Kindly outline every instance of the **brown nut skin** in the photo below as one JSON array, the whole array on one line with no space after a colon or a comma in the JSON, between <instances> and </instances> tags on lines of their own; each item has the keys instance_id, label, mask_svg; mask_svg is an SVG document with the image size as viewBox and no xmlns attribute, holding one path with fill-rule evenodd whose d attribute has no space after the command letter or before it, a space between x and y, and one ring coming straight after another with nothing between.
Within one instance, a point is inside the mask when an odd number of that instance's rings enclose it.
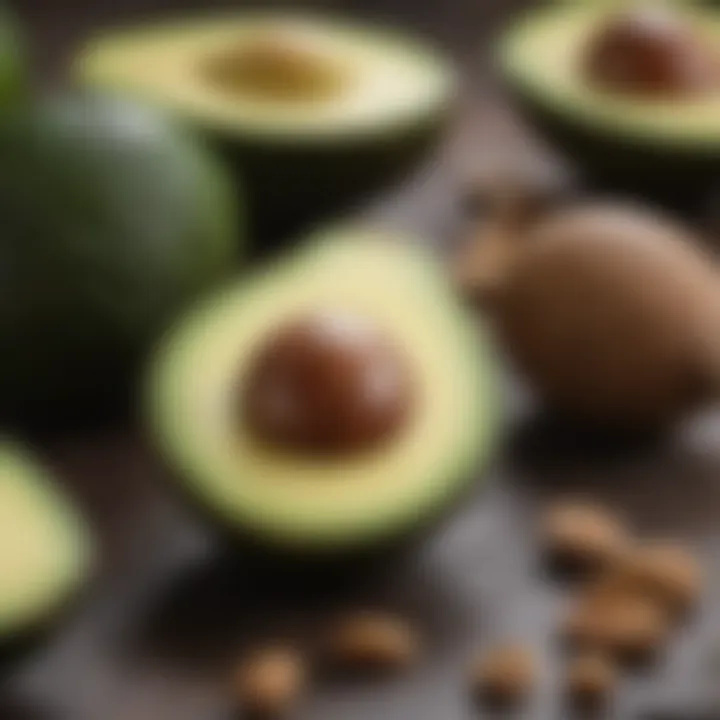
<instances>
[{"instance_id":1,"label":"brown nut skin","mask_svg":"<svg viewBox=\"0 0 720 720\"><path fill-rule=\"evenodd\" d=\"M513 361L548 405L573 418L615 431L641 433L661 431L707 401L715 393L716 351L707 346L719 321L715 266L701 249L698 237L664 216L624 203L587 203L553 215L538 224L524 240L491 308L499 335Z\"/></svg>"},{"instance_id":2,"label":"brown nut skin","mask_svg":"<svg viewBox=\"0 0 720 720\"><path fill-rule=\"evenodd\" d=\"M570 660L565 675L565 694L566 700L571 707L582 712L592 712L600 710L606 707L617 685L618 679L618 673L616 667L608 657L598 653L584 654Z\"/></svg>"},{"instance_id":3,"label":"brown nut skin","mask_svg":"<svg viewBox=\"0 0 720 720\"><path fill-rule=\"evenodd\" d=\"M242 710L247 716L265 718L275 718L283 716L293 707L303 692L307 681L307 670L305 660L299 652L289 647L276 646L258 650L248 656L235 673L233 689Z\"/></svg>"},{"instance_id":4,"label":"brown nut skin","mask_svg":"<svg viewBox=\"0 0 720 720\"><path fill-rule=\"evenodd\" d=\"M674 616L680 616L691 610L698 602L702 593L704 582L702 567L695 556L687 549L681 545L669 542L656 542L642 546L628 556L618 569L618 574L625 575L625 582L659 602Z\"/></svg>"},{"instance_id":5,"label":"brown nut skin","mask_svg":"<svg viewBox=\"0 0 720 720\"><path fill-rule=\"evenodd\" d=\"M287 323L269 336L253 358L248 375L244 378L241 402L244 421L258 439L282 450L323 455L334 455L365 450L391 437L402 428L411 410L413 391L408 363L391 341L368 320L345 310L318 311Z\"/></svg>"},{"instance_id":6,"label":"brown nut skin","mask_svg":"<svg viewBox=\"0 0 720 720\"><path fill-rule=\"evenodd\" d=\"M599 593L591 591L581 595L569 612L562 626L563 639L572 647L583 651L607 653L619 660L631 663L642 663L653 659L666 642L670 628L667 613L660 604L644 596L632 593Z\"/></svg>"},{"instance_id":7,"label":"brown nut skin","mask_svg":"<svg viewBox=\"0 0 720 720\"><path fill-rule=\"evenodd\" d=\"M681 12L662 3L643 2L623 10L607 20L589 45L585 60L586 75L590 82L609 91L642 97L684 97L715 92L720 88L720 54L714 51L711 43L683 17Z\"/></svg>"},{"instance_id":8,"label":"brown nut skin","mask_svg":"<svg viewBox=\"0 0 720 720\"><path fill-rule=\"evenodd\" d=\"M474 662L471 668L471 682L474 695L481 701L491 706L504 707L515 707L523 703L533 691L537 680L537 669L535 659L531 650L521 645L509 644L493 648Z\"/></svg>"},{"instance_id":9,"label":"brown nut skin","mask_svg":"<svg viewBox=\"0 0 720 720\"><path fill-rule=\"evenodd\" d=\"M400 617L383 613L364 611L339 619L330 629L325 648L328 660L334 668L339 670L390 674L404 670L416 662L421 652L421 643L417 633L410 623Z\"/></svg>"},{"instance_id":10,"label":"brown nut skin","mask_svg":"<svg viewBox=\"0 0 720 720\"><path fill-rule=\"evenodd\" d=\"M624 553L628 544L628 535L621 521L610 512L599 505L581 501L565 501L556 503L547 509L542 518L540 526L541 542L549 561L554 567L589 572L601 570L610 566Z\"/></svg>"}]
</instances>

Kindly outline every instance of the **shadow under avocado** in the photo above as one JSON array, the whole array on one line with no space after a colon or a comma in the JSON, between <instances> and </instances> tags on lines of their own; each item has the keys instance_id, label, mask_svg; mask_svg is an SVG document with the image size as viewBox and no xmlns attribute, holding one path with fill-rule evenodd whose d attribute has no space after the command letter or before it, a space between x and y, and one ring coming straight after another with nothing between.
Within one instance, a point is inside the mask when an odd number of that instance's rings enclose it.
<instances>
[{"instance_id":1,"label":"shadow under avocado","mask_svg":"<svg viewBox=\"0 0 720 720\"><path fill-rule=\"evenodd\" d=\"M242 553L226 549L213 558L199 562L180 574L150 605L137 624L137 631L124 640L123 655L128 662L156 661L186 668L218 668L236 662L244 648L275 641L297 642L311 651L316 649L328 621L340 612L366 609L392 612L408 619L431 644L452 642L449 637L462 637L462 627L448 628L448 624L461 623L461 613L453 611L453 600L429 570L410 559L392 555L359 565L354 562L308 565L248 552Z\"/></svg>"}]
</instances>

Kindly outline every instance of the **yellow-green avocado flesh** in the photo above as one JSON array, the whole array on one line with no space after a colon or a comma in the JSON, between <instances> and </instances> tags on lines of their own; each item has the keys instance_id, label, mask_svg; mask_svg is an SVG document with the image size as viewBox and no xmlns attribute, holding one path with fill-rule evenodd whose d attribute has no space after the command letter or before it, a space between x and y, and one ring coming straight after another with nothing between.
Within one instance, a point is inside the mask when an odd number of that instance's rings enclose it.
<instances>
[{"instance_id":1,"label":"yellow-green avocado flesh","mask_svg":"<svg viewBox=\"0 0 720 720\"><path fill-rule=\"evenodd\" d=\"M133 92L218 131L269 143L320 142L324 144L355 136L392 134L422 123L446 105L455 88L454 72L446 60L424 44L393 33L317 15L296 14L288 11L244 13L216 19L190 21L117 32L90 42L77 61L77 75L90 86ZM306 102L297 102L297 98L268 100L251 93L229 90L210 80L205 69L209 60L242 50L264 37L287 37L309 49L320 61L347 71L347 82L337 94L321 100L311 96Z\"/></svg>"},{"instance_id":2,"label":"yellow-green avocado flesh","mask_svg":"<svg viewBox=\"0 0 720 720\"><path fill-rule=\"evenodd\" d=\"M6 536L0 552L0 641L11 641L45 625L75 593L88 574L92 558L91 539L83 519L42 467L25 450L13 442L2 440L0 444L0 524Z\"/></svg>"},{"instance_id":3,"label":"yellow-green avocado flesh","mask_svg":"<svg viewBox=\"0 0 720 720\"><path fill-rule=\"evenodd\" d=\"M452 293L440 269L417 246L365 229L334 230L312 239L304 249L256 279L241 282L207 301L172 331L153 364L149 384L150 427L167 461L178 471L188 491L225 525L277 545L324 552L369 544L400 535L431 519L468 485L489 460L500 426L499 382L491 352L479 330ZM372 320L406 355L418 391L411 419L394 438L364 454L330 459L300 456L259 444L238 418L238 398L250 359L269 333L295 315L325 309L341 308Z\"/></svg>"},{"instance_id":4,"label":"yellow-green avocado flesh","mask_svg":"<svg viewBox=\"0 0 720 720\"><path fill-rule=\"evenodd\" d=\"M623 140L630 144L657 149L659 155L665 150L680 154L720 156L720 91L698 98L658 100L621 96L593 88L584 76L582 55L591 37L607 15L616 11L617 5L613 3L578 3L569 5L561 4L532 11L510 29L501 42L500 57L504 74L525 99L548 113L591 132L609 135L616 141ZM720 47L720 13L710 8L692 7L684 3L677 8L708 40L710 47Z\"/></svg>"}]
</instances>

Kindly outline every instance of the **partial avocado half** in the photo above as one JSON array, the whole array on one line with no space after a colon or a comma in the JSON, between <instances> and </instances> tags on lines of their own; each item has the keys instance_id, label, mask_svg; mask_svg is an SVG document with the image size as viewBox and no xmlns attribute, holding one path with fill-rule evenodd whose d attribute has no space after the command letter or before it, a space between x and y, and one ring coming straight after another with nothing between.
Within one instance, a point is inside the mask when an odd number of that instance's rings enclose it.
<instances>
[{"instance_id":1,"label":"partial avocado half","mask_svg":"<svg viewBox=\"0 0 720 720\"><path fill-rule=\"evenodd\" d=\"M618 3L590 2L551 5L528 12L511 25L499 44L500 68L521 106L544 135L593 178L623 188L663 192L692 191L717 183L720 171L720 92L694 98L657 99L632 97L599 90L586 81L582 69L584 52L594 33L611 13L617 12ZM720 45L720 14L716 9L684 3L670 3L671 7L708 39L713 47Z\"/></svg>"},{"instance_id":2,"label":"partial avocado half","mask_svg":"<svg viewBox=\"0 0 720 720\"><path fill-rule=\"evenodd\" d=\"M204 130L243 171L251 196L251 206L259 229L294 228L356 202L411 170L435 140L449 114L455 93L455 73L449 61L423 42L392 32L320 15L296 14L289 11L244 13L115 32L90 42L77 59L76 73L81 82L94 87L139 96L165 108L196 127Z\"/></svg>"},{"instance_id":3,"label":"partial avocado half","mask_svg":"<svg viewBox=\"0 0 720 720\"><path fill-rule=\"evenodd\" d=\"M282 549L329 553L372 546L405 535L435 518L487 467L499 438L502 412L499 374L487 339L453 294L439 267L414 244L367 229L345 228L319 233L292 256L252 281L239 283L203 303L172 332L158 353L149 376L148 412L150 430L167 462L177 471L184 487L224 528ZM401 431L383 444L358 454L326 458L289 452L259 441L238 412L238 403L251 374L248 369L266 338L289 318L318 309L342 308L374 322L404 352L416 391L416 403Z\"/></svg>"},{"instance_id":4,"label":"partial avocado half","mask_svg":"<svg viewBox=\"0 0 720 720\"><path fill-rule=\"evenodd\" d=\"M83 519L70 501L54 483L48 473L25 448L4 438L0 443L0 524L6 537L0 548L0 649L16 646L52 624L88 578L93 557L91 536Z\"/></svg>"}]
</instances>

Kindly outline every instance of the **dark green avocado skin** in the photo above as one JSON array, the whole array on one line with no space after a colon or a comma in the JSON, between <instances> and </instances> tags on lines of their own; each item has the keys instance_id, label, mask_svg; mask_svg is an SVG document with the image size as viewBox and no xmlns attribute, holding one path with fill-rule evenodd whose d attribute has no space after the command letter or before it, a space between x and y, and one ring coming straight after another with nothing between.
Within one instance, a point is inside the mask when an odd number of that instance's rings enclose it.
<instances>
[{"instance_id":1,"label":"dark green avocado skin","mask_svg":"<svg viewBox=\"0 0 720 720\"><path fill-rule=\"evenodd\" d=\"M260 255L291 237L297 237L320 223L339 217L361 206L363 202L406 179L438 145L449 122L450 113L447 108L410 130L406 128L387 135L376 133L362 137L323 142L264 143L260 140L245 141L239 137L208 131L207 136L234 168L248 196L253 237L257 241L255 249Z\"/></svg>"},{"instance_id":2,"label":"dark green avocado skin","mask_svg":"<svg viewBox=\"0 0 720 720\"><path fill-rule=\"evenodd\" d=\"M10 112L0 123L0 317L0 420L45 428L60 423L92 422L130 397L128 383L147 349L190 301L233 271L238 251L239 230L232 183L210 153L152 111L116 99L75 96L51 99Z\"/></svg>"},{"instance_id":3,"label":"dark green avocado skin","mask_svg":"<svg viewBox=\"0 0 720 720\"><path fill-rule=\"evenodd\" d=\"M664 203L679 210L695 211L705 203L712 192L720 188L720 157L717 153L680 150L663 145L640 144L614 134L611 129L604 132L586 129L573 122L571 118L555 112L514 90L514 102L533 127L565 160L591 183L600 189L642 196Z\"/></svg>"},{"instance_id":4,"label":"dark green avocado skin","mask_svg":"<svg viewBox=\"0 0 720 720\"><path fill-rule=\"evenodd\" d=\"M24 96L26 84L26 73L22 43L16 21L4 6L0 6L0 109L5 108Z\"/></svg>"}]
</instances>

